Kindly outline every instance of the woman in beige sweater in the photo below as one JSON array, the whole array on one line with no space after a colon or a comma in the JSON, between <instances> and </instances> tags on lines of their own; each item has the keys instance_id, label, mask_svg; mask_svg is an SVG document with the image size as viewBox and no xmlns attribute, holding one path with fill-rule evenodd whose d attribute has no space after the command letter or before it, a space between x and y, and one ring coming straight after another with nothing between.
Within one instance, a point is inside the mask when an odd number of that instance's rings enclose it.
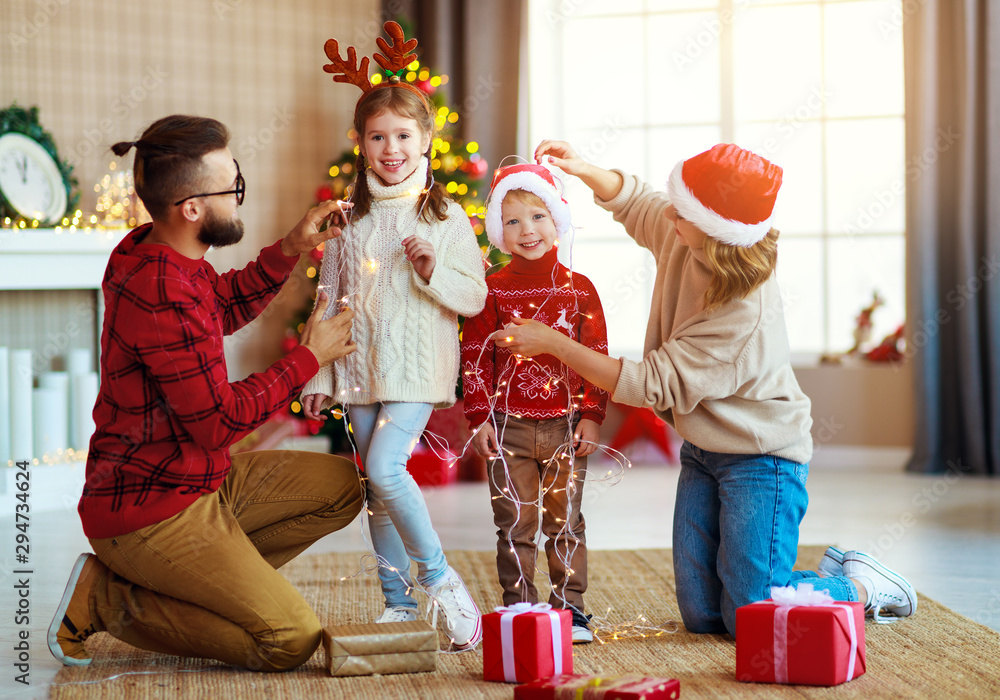
<instances>
[{"instance_id":1,"label":"woman in beige sweater","mask_svg":"<svg viewBox=\"0 0 1000 700\"><path fill-rule=\"evenodd\" d=\"M534 153L582 180L634 240L654 254L657 270L642 362L600 355L541 324L519 319L497 335L496 343L524 356L551 354L623 404L651 407L684 438L673 528L674 561L678 601L685 626L695 632L735 634L735 608L769 597L771 587L807 582L838 600L863 601L876 617L884 610L901 617L914 613L917 605L916 592L904 578L863 553L829 548L818 572L792 570L797 554L798 530L808 502L805 486L812 451L810 402L799 387L791 367L781 299L775 276L778 231L771 227L771 216L783 171L752 152L724 143L676 165L668 181L668 192L657 192L636 177L587 164L566 142L543 141Z\"/></svg>"}]
</instances>

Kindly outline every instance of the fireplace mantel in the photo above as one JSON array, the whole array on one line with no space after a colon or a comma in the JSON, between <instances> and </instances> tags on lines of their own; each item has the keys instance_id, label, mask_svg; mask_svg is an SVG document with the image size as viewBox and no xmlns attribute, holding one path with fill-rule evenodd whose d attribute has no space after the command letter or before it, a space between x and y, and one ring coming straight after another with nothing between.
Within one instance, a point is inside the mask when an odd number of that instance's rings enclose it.
<instances>
[{"instance_id":1,"label":"fireplace mantel","mask_svg":"<svg viewBox=\"0 0 1000 700\"><path fill-rule=\"evenodd\" d=\"M106 229L102 228L76 228L65 227L58 229L0 229L0 290L29 290L100 289L108 260L113 249L130 230L125 228Z\"/></svg>"}]
</instances>

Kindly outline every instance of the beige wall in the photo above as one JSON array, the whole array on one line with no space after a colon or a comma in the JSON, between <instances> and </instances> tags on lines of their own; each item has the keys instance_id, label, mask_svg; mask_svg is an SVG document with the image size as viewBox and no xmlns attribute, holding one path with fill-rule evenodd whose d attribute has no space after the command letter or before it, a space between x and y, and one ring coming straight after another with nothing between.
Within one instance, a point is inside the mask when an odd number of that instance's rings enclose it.
<instances>
[{"instance_id":1,"label":"beige wall","mask_svg":"<svg viewBox=\"0 0 1000 700\"><path fill-rule=\"evenodd\" d=\"M153 120L176 112L215 117L228 125L233 134L232 149L247 180L247 196L241 212L247 226L247 239L232 248L212 252L209 259L220 271L242 265L256 256L257 250L281 237L307 210L331 160L347 145L346 134L358 91L352 86L334 84L321 67L327 62L322 45L332 35L371 54L382 21L377 0L139 0L128 2L99 2L91 0L1 0L0 5L0 107L16 101L24 107L39 105L42 124L55 138L62 157L74 164L82 195L80 209L93 214L96 198L94 187L114 157L107 148L116 141L133 139ZM235 374L258 369L276 356L286 314L281 309L298 307L301 297L285 290L276 311L240 338L230 355Z\"/></svg>"}]
</instances>

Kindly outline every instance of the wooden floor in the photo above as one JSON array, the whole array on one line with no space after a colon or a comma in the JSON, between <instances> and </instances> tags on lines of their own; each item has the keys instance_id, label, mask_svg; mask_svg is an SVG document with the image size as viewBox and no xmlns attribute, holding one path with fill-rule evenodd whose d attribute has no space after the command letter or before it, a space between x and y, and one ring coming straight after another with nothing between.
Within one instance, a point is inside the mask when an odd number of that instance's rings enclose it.
<instances>
[{"instance_id":1,"label":"wooden floor","mask_svg":"<svg viewBox=\"0 0 1000 700\"><path fill-rule=\"evenodd\" d=\"M843 548L867 551L909 578L918 590L978 622L1000 631L1000 481L970 477L917 476L904 473L905 453L897 450L856 450L826 447L813 458L809 480L811 504L801 528L800 544L838 544ZM75 557L87 548L75 509L83 470L51 472L56 483L46 483L46 474L40 466L33 473L33 513L31 524L30 624L14 628L14 613L18 604L13 517L0 517L0 535L3 539L0 597L3 637L0 647L0 698L44 698L59 666L46 649L45 632ZM671 546L671 523L678 467L650 462L633 465L616 485L589 482L584 496L588 543L591 549L654 548ZM494 550L496 541L486 484L461 484L423 492L445 549ZM365 550L360 521L318 543L308 552ZM14 682L14 633L22 628L30 630L30 687ZM607 463L592 464L591 479L609 471ZM3 512L9 514L12 479L8 479Z\"/></svg>"}]
</instances>

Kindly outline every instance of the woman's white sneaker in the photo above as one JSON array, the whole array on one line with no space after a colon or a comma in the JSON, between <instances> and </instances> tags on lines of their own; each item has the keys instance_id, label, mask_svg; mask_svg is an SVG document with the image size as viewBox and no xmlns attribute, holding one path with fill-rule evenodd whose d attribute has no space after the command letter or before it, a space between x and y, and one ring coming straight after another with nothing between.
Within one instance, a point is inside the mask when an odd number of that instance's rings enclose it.
<instances>
[{"instance_id":1,"label":"woman's white sneaker","mask_svg":"<svg viewBox=\"0 0 1000 700\"><path fill-rule=\"evenodd\" d=\"M917 595L915 589L903 576L889 569L869 555L856 551L849 551L844 554L843 575L859 581L867 590L868 600L865 606L866 612L871 611L876 622L892 621L880 616L880 612L884 610L898 617L906 617L914 614L917 609Z\"/></svg>"},{"instance_id":2,"label":"woman's white sneaker","mask_svg":"<svg viewBox=\"0 0 1000 700\"><path fill-rule=\"evenodd\" d=\"M825 552L817 568L818 573L825 577L835 577L844 575L843 570L844 552L836 547L831 546Z\"/></svg>"},{"instance_id":3,"label":"woman's white sneaker","mask_svg":"<svg viewBox=\"0 0 1000 700\"><path fill-rule=\"evenodd\" d=\"M447 576L440 584L426 587L431 600L439 605L445 616L445 625L453 646L457 650L465 650L474 648L482 638L482 630L480 613L460 576L453 568L449 567Z\"/></svg>"}]
</instances>

